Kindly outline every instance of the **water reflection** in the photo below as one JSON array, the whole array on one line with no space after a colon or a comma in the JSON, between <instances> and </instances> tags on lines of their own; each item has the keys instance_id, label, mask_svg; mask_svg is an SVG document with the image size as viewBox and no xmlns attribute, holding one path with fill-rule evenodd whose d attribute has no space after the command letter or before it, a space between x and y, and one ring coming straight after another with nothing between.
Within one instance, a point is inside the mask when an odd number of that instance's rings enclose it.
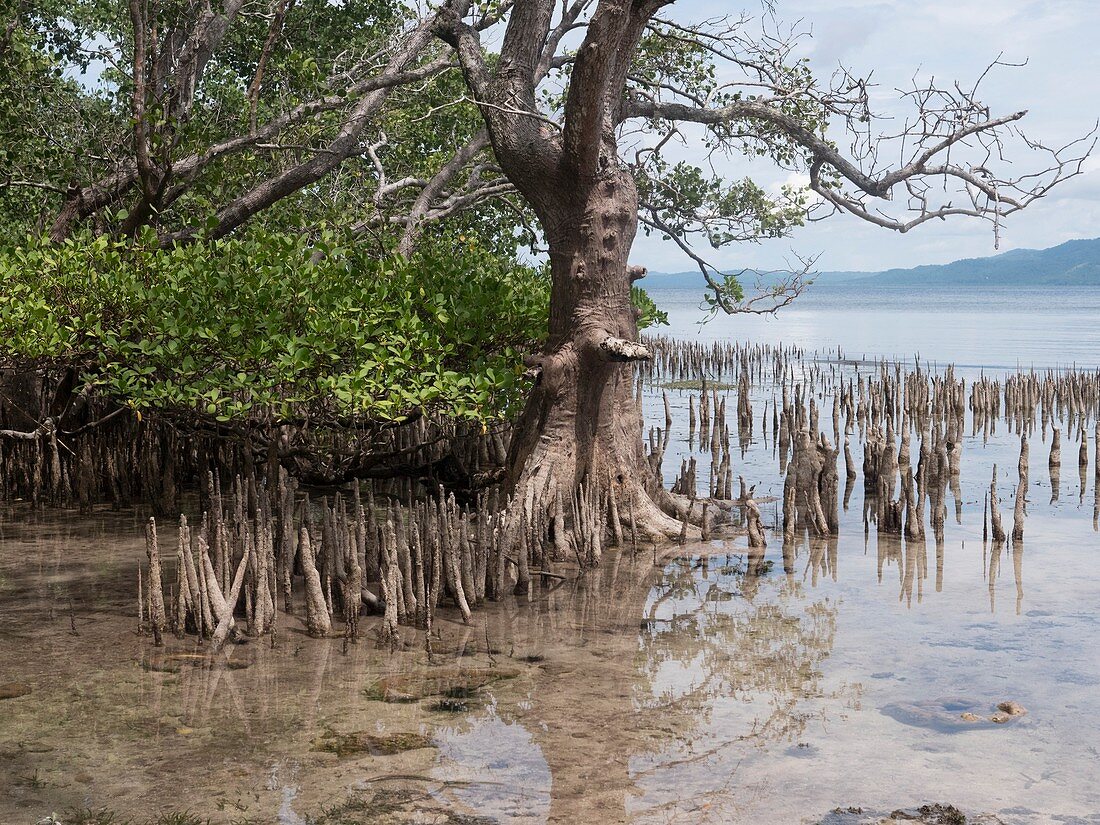
<instances>
[{"instance_id":1,"label":"water reflection","mask_svg":"<svg viewBox=\"0 0 1100 825\"><path fill-rule=\"evenodd\" d=\"M660 567L626 555L609 559L608 567L552 594L498 614L489 620L488 633L496 646L516 646L517 655L539 659L539 681L519 702L510 703L502 689L482 716L441 732L443 761L434 776L462 781L446 793L485 814L515 821L575 822L601 818L611 821L667 821L729 796L734 775L714 783L714 768L733 764L746 747L765 748L771 743L798 740L812 715L828 711L801 708L803 699L822 696L822 663L830 654L837 627L837 604L827 598L811 599L795 575L779 575L761 549L750 553L678 559ZM815 541L804 572L807 577L835 566L836 542ZM521 783L506 780L516 765L531 767ZM491 761L504 772L478 770Z\"/></svg>"}]
</instances>

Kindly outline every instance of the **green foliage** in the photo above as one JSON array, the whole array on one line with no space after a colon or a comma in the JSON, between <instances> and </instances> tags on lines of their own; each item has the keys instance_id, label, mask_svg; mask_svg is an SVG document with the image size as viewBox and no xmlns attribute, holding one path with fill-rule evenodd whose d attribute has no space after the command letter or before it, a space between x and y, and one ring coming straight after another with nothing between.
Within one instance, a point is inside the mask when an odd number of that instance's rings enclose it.
<instances>
[{"instance_id":1,"label":"green foliage","mask_svg":"<svg viewBox=\"0 0 1100 825\"><path fill-rule=\"evenodd\" d=\"M631 286L631 299L634 306L640 313L637 322L639 329L644 329L654 326L669 325L667 313L659 309L649 294L637 286Z\"/></svg>"},{"instance_id":2,"label":"green foliage","mask_svg":"<svg viewBox=\"0 0 1100 825\"><path fill-rule=\"evenodd\" d=\"M627 88L633 92L649 93L656 88L689 88L698 99L712 99L719 95L721 88L713 55L700 43L666 26L654 24L640 40L632 62Z\"/></svg>"},{"instance_id":3,"label":"green foliage","mask_svg":"<svg viewBox=\"0 0 1100 825\"><path fill-rule=\"evenodd\" d=\"M635 173L640 197L654 224L668 237L673 234L681 237L700 232L712 248L718 249L731 243L786 236L792 228L803 225L806 212L807 200L804 192L785 187L778 197L771 197L752 180L728 181L716 177L695 166L682 162L670 166L660 155L655 155L645 169ZM643 226L647 233L653 232L653 226L648 224Z\"/></svg>"},{"instance_id":4,"label":"green foliage","mask_svg":"<svg viewBox=\"0 0 1100 825\"><path fill-rule=\"evenodd\" d=\"M33 240L0 252L0 359L80 364L89 388L105 392L138 410L190 411L215 420L283 420L308 415L313 419L398 420L418 411L477 420L509 411L522 394L520 356L536 346L545 329L549 293L546 274L487 255L468 245L441 246L412 260L372 257L329 236L314 246L295 236L268 235L168 249L83 238L54 246Z\"/></svg>"}]
</instances>

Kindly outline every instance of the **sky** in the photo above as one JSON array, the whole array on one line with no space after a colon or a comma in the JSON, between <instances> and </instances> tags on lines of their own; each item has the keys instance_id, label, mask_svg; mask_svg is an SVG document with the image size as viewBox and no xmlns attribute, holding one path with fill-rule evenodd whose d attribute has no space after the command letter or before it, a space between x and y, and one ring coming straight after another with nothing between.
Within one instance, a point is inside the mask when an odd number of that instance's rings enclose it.
<instances>
[{"instance_id":1,"label":"sky","mask_svg":"<svg viewBox=\"0 0 1100 825\"><path fill-rule=\"evenodd\" d=\"M873 107L883 112L899 112L896 88L910 86L915 73L969 86L996 56L1026 67L997 69L982 83L983 98L994 116L1027 108L1028 114L1021 124L1028 136L1049 145L1062 144L1089 131L1100 116L1100 0L847 0L774 0L776 19L813 32L803 51L817 74L826 78L841 63L860 74L874 71ZM781 268L796 255L818 257L816 269L873 271L938 263L997 254L991 224L969 218L930 222L904 234L873 226L851 216L841 215L795 230L791 237L707 252L710 260L723 268ZM1002 229L999 252L1017 248L1047 248L1071 239L1100 237L1100 156L1087 160L1086 173L1056 188L1044 199L1008 219ZM639 234L631 259L653 271L685 271L695 266L672 242ZM723 171L737 177L749 175L767 189L787 181L788 173L738 160ZM663 16L687 22L716 14L713 0L678 0ZM1015 152L1013 168L1024 168L1031 159L1026 152Z\"/></svg>"}]
</instances>

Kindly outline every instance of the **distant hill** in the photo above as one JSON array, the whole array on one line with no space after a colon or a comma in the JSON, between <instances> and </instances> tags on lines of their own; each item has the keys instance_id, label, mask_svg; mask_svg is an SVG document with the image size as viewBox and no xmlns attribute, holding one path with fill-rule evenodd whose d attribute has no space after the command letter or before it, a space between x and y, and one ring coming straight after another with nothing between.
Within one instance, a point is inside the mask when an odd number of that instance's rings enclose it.
<instances>
[{"instance_id":1,"label":"distant hill","mask_svg":"<svg viewBox=\"0 0 1100 825\"><path fill-rule=\"evenodd\" d=\"M905 269L892 269L882 272L820 272L815 277L815 286L858 284L891 286L948 285L968 286L979 285L1100 285L1100 239L1073 240L1045 250L1019 249L988 257L965 259L942 265L928 265ZM698 288L701 284L701 274L697 272L651 273L644 282L646 289L677 288ZM771 276L761 272L765 281Z\"/></svg>"}]
</instances>

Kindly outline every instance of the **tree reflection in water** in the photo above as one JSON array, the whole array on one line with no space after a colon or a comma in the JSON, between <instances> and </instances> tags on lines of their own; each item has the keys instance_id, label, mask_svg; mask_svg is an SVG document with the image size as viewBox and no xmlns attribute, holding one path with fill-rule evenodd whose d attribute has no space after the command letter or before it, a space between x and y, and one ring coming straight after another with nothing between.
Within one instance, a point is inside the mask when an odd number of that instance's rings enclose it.
<instances>
[{"instance_id":1,"label":"tree reflection in water","mask_svg":"<svg viewBox=\"0 0 1100 825\"><path fill-rule=\"evenodd\" d=\"M794 570L795 548L788 548L792 568L782 574L760 553L678 558L655 568L649 558L616 557L578 581L492 617L488 630L494 645L540 661L539 675L520 698L497 691L497 703L478 719L465 720L440 737L444 777L468 782L447 787L447 797L482 814L504 816L513 821L698 821L701 809L735 811L750 785L737 768L756 751L773 746L798 748L810 722L845 697L824 695L820 666L832 649L838 609L832 599L809 600L805 583ZM814 542L804 557L804 576L833 575L836 563L835 541ZM538 748L547 770L533 766L531 748ZM524 782L507 766L527 765ZM500 752L507 742L526 752ZM531 737L509 729L520 725Z\"/></svg>"}]
</instances>

